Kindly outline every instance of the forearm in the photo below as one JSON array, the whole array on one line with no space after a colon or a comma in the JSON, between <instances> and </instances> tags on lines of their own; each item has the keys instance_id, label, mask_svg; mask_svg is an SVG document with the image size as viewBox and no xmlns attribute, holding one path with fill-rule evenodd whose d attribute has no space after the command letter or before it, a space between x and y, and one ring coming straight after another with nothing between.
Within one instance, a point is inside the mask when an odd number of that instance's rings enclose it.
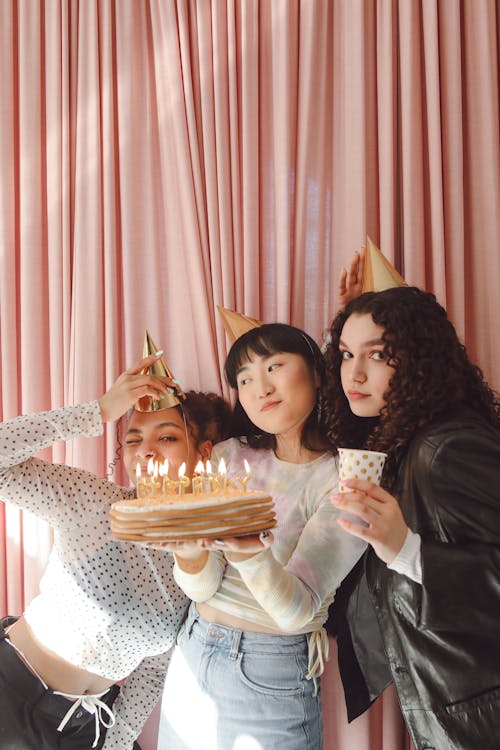
<instances>
[{"instance_id":1,"label":"forearm","mask_svg":"<svg viewBox=\"0 0 500 750\"><path fill-rule=\"evenodd\" d=\"M103 429L98 402L94 401L74 407L66 407L31 415L24 415L0 424L0 470L16 465L26 460L42 450L60 441L66 441L79 436L91 436L101 434Z\"/></svg>"},{"instance_id":2,"label":"forearm","mask_svg":"<svg viewBox=\"0 0 500 750\"><path fill-rule=\"evenodd\" d=\"M115 716L115 725L108 730L102 750L132 750L134 742L142 731L144 725L161 697L166 674L172 651L154 657L149 657L128 677L115 702L113 709Z\"/></svg>"},{"instance_id":3,"label":"forearm","mask_svg":"<svg viewBox=\"0 0 500 750\"><path fill-rule=\"evenodd\" d=\"M181 567L176 556L176 560L173 571L174 577L176 582L189 598L195 601L206 601L212 597L218 589L224 573L225 565L225 561L221 553L215 552L211 552L206 555L204 566L197 570L195 565L193 571L186 570Z\"/></svg>"}]
</instances>

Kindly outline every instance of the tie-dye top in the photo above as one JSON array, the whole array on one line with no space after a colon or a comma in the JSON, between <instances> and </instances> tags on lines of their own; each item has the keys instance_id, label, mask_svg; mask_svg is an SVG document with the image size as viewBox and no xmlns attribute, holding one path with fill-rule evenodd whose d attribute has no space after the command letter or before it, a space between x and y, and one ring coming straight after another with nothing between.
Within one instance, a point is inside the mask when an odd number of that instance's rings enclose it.
<instances>
[{"instance_id":1,"label":"tie-dye top","mask_svg":"<svg viewBox=\"0 0 500 750\"><path fill-rule=\"evenodd\" d=\"M268 492L274 498L277 526L273 529L274 541L271 547L246 560L228 563L221 552L211 552L203 571L190 575L174 565L174 577L186 594L195 601L205 601L213 607L237 617L281 633L309 633L319 630L326 619L328 608L340 583L365 550L366 543L346 533L336 522L342 513L331 504L330 496L338 487L338 468L336 458L327 452L309 463L301 464L290 463L278 459L272 450L256 450L233 438L215 446L211 464L216 466L223 456L229 477L245 476L244 459L249 462L251 469L249 488Z\"/></svg>"}]
</instances>

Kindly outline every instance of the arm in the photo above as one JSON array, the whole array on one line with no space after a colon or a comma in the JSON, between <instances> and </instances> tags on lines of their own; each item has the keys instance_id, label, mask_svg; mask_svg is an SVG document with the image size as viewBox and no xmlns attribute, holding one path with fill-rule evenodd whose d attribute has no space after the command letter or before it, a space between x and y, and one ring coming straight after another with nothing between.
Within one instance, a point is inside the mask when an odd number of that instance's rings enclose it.
<instances>
[{"instance_id":1,"label":"arm","mask_svg":"<svg viewBox=\"0 0 500 750\"><path fill-rule=\"evenodd\" d=\"M439 630L478 632L497 629L500 604L500 439L491 431L478 424L475 429L457 431L447 436L432 453L428 463L424 445L421 459L423 466L418 466L419 490L435 510L435 525L439 533L422 533L422 576L421 627Z\"/></svg>"},{"instance_id":2,"label":"arm","mask_svg":"<svg viewBox=\"0 0 500 750\"><path fill-rule=\"evenodd\" d=\"M231 564L236 568L254 597L284 632L291 632L301 629L310 622L326 600L333 595L343 579L356 563L366 547L365 543L355 539L344 533L338 524L339 512L331 506L328 491L323 496L316 510L305 525L288 563L284 566L273 556L272 547L244 560L231 560Z\"/></svg>"},{"instance_id":3,"label":"arm","mask_svg":"<svg viewBox=\"0 0 500 750\"><path fill-rule=\"evenodd\" d=\"M36 514L53 525L69 522L70 511L83 512L79 506L83 497L91 490L97 495L109 493L112 484L93 475L68 466L53 464L34 458L35 454L59 441L67 441L79 436L94 436L102 434L104 421L116 419L134 403L136 398L151 391L157 395L159 390L166 390L167 384L152 376L142 375L141 369L158 357L154 355L141 361L120 376L99 402L95 401L77 406L65 407L32 415L21 416L0 424L0 497Z\"/></svg>"},{"instance_id":4,"label":"arm","mask_svg":"<svg viewBox=\"0 0 500 750\"><path fill-rule=\"evenodd\" d=\"M168 651L160 655L145 658L133 672L128 677L117 698L113 707L116 723L107 732L103 750L132 750L134 742L139 735L146 721L155 707L162 694L165 677L172 652L172 648Z\"/></svg>"},{"instance_id":5,"label":"arm","mask_svg":"<svg viewBox=\"0 0 500 750\"><path fill-rule=\"evenodd\" d=\"M206 601L214 595L219 588L225 570L226 564L222 553L215 551L209 552L201 550L202 554L193 561L189 559L175 555L175 563L173 571L175 581L191 600L199 602ZM191 561L195 564L190 565Z\"/></svg>"}]
</instances>

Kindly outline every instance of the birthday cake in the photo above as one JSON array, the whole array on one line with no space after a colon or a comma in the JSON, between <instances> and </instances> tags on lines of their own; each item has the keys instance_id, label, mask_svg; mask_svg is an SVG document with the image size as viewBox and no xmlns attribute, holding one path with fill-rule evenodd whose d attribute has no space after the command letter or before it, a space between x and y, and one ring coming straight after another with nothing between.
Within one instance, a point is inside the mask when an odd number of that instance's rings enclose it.
<instances>
[{"instance_id":1,"label":"birthday cake","mask_svg":"<svg viewBox=\"0 0 500 750\"><path fill-rule=\"evenodd\" d=\"M114 536L119 539L143 542L162 542L188 540L202 538L217 538L255 534L274 527L276 523L272 498L263 492L227 488L216 492L162 496L139 497L113 503L110 513L111 529Z\"/></svg>"}]
</instances>

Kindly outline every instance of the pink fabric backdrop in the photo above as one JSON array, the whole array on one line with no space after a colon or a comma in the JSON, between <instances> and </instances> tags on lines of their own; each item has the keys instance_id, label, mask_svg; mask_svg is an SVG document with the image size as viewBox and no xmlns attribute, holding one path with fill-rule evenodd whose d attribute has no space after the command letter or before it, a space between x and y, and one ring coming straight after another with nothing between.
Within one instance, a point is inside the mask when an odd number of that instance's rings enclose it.
<instances>
[{"instance_id":1,"label":"pink fabric backdrop","mask_svg":"<svg viewBox=\"0 0 500 750\"><path fill-rule=\"evenodd\" d=\"M225 390L221 371L228 344L214 308L219 303L265 321L280 320L304 327L319 340L336 307L336 281L341 268L368 232L409 281L436 292L494 386L500 387L500 355L494 330L500 315L498 236L500 228L499 52L500 12L498 0L428 0L424 3L389 0L225 0L98 0L4 0L0 5L0 79L3 83L0 116L0 408L2 418L96 397L139 355L145 326L164 349L172 369L186 386ZM35 593L50 547L50 530L36 519L2 505L0 523L4 554L0 556L0 608L17 613ZM342 712L333 663L324 682L328 696L326 748L401 748L406 740L391 697L357 724L350 739L329 708ZM46 457L74 463L104 474L114 455L114 431L109 429L104 439L56 446Z\"/></svg>"}]
</instances>

